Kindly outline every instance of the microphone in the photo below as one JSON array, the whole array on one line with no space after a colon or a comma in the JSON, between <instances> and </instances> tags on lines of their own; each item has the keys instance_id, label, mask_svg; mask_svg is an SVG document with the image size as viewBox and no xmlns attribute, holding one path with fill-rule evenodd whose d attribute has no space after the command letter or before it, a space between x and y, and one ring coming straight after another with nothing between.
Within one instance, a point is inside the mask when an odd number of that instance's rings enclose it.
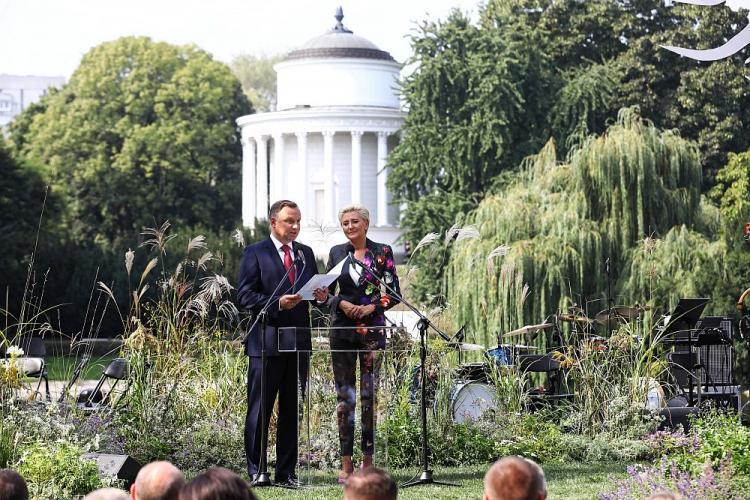
<instances>
[{"instance_id":1,"label":"microphone","mask_svg":"<svg viewBox=\"0 0 750 500\"><path fill-rule=\"evenodd\" d=\"M303 267L306 263L304 254L301 248L298 248L297 251L297 256L298 260L302 263Z\"/></svg>"}]
</instances>

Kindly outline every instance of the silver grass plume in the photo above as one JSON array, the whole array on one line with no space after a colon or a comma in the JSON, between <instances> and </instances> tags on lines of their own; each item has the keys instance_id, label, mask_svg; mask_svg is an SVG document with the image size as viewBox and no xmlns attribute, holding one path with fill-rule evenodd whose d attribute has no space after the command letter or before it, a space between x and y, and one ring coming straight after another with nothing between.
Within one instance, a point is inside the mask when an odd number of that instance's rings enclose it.
<instances>
[{"instance_id":1,"label":"silver grass plume","mask_svg":"<svg viewBox=\"0 0 750 500\"><path fill-rule=\"evenodd\" d=\"M200 270L206 270L207 264L212 260L214 260L214 256L211 251L207 251L200 257L196 265L196 267Z\"/></svg>"},{"instance_id":2,"label":"silver grass plume","mask_svg":"<svg viewBox=\"0 0 750 500\"><path fill-rule=\"evenodd\" d=\"M161 254L166 254L166 246L170 240L177 236L175 235L167 235L170 225L169 221L165 221L159 228L146 228L141 234L145 236L151 236L151 238L146 240L138 246L143 247L147 247L151 250L158 250Z\"/></svg>"},{"instance_id":3,"label":"silver grass plume","mask_svg":"<svg viewBox=\"0 0 750 500\"><path fill-rule=\"evenodd\" d=\"M236 228L233 233L232 235L232 239L236 242L239 247L244 247L245 245L244 236L243 232L240 228Z\"/></svg>"},{"instance_id":4,"label":"silver grass plume","mask_svg":"<svg viewBox=\"0 0 750 500\"><path fill-rule=\"evenodd\" d=\"M188 254L193 250L201 248L207 248L206 239L204 235L199 235L189 240L187 248L187 252Z\"/></svg>"},{"instance_id":5,"label":"silver grass plume","mask_svg":"<svg viewBox=\"0 0 750 500\"><path fill-rule=\"evenodd\" d=\"M481 239L481 235L475 225L467 225L460 229L457 233L456 238L456 242L468 239Z\"/></svg>"},{"instance_id":6,"label":"silver grass plume","mask_svg":"<svg viewBox=\"0 0 750 500\"><path fill-rule=\"evenodd\" d=\"M453 240L461 229L459 223L455 223L446 231L444 241L444 247L448 247Z\"/></svg>"},{"instance_id":7,"label":"silver grass plume","mask_svg":"<svg viewBox=\"0 0 750 500\"><path fill-rule=\"evenodd\" d=\"M494 259L497 257L503 257L509 253L510 246L506 244L501 244L490 251L486 258L488 272L491 274L495 274L495 268Z\"/></svg>"},{"instance_id":8,"label":"silver grass plume","mask_svg":"<svg viewBox=\"0 0 750 500\"><path fill-rule=\"evenodd\" d=\"M430 232L423 237L412 252L412 256L413 255L423 248L431 245L439 239L439 234L434 232Z\"/></svg>"},{"instance_id":9,"label":"silver grass plume","mask_svg":"<svg viewBox=\"0 0 750 500\"><path fill-rule=\"evenodd\" d=\"M133 264L134 260L134 252L133 250L129 248L127 252L125 254L125 265L127 272L128 276L132 275L131 274Z\"/></svg>"}]
</instances>

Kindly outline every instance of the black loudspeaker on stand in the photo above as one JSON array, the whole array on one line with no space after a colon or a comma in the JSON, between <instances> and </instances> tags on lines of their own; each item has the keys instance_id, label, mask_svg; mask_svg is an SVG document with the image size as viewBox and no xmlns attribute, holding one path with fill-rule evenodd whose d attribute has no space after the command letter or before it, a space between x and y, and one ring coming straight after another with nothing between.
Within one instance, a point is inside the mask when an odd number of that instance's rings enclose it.
<instances>
[{"instance_id":1,"label":"black loudspeaker on stand","mask_svg":"<svg viewBox=\"0 0 750 500\"><path fill-rule=\"evenodd\" d=\"M451 342L450 338L433 324L418 309L408 302L381 279L377 275L371 268L355 258L351 251L348 258L366 270L395 297L397 298L420 318L417 325L420 333L421 387L420 413L421 421L421 453L422 471L419 478L415 478L401 485L404 488L426 484L433 484L447 486L459 486L456 484L434 480L433 472L429 467L428 459L426 391L427 377L426 361L427 353L426 343L427 331L429 326L440 335L446 342Z\"/></svg>"}]
</instances>

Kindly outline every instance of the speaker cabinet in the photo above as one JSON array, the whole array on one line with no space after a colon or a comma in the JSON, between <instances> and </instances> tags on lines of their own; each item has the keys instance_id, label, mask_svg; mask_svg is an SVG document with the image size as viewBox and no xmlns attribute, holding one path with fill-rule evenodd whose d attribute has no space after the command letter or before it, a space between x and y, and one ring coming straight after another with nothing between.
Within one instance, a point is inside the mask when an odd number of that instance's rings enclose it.
<instances>
[{"instance_id":1,"label":"speaker cabinet","mask_svg":"<svg viewBox=\"0 0 750 500\"><path fill-rule=\"evenodd\" d=\"M134 482L141 466L137 461L128 455L124 455L97 453L85 453L82 458L96 461L101 474L113 477L125 481L125 485L128 490Z\"/></svg>"}]
</instances>

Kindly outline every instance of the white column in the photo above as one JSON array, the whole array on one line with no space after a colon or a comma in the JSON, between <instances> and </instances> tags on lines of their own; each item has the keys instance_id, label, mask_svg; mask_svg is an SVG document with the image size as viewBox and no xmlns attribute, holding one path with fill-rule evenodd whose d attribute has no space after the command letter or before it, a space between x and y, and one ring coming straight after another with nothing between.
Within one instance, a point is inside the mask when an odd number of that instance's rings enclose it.
<instances>
[{"instance_id":1,"label":"white column","mask_svg":"<svg viewBox=\"0 0 750 500\"><path fill-rule=\"evenodd\" d=\"M323 164L324 170L324 178L325 216L324 223L328 225L334 225L336 220L335 211L334 181L333 162L333 140L335 132L331 131L323 131L324 147L324 160Z\"/></svg>"},{"instance_id":2,"label":"white column","mask_svg":"<svg viewBox=\"0 0 750 500\"><path fill-rule=\"evenodd\" d=\"M351 165L351 202L357 204L361 203L361 138L364 132L358 131L351 131L351 148L352 152Z\"/></svg>"},{"instance_id":3,"label":"white column","mask_svg":"<svg viewBox=\"0 0 750 500\"><path fill-rule=\"evenodd\" d=\"M292 197L287 188L285 181L284 152L284 138L282 133L273 134L274 146L274 164L271 179L271 187L270 191L273 202L282 199L289 199Z\"/></svg>"},{"instance_id":4,"label":"white column","mask_svg":"<svg viewBox=\"0 0 750 500\"><path fill-rule=\"evenodd\" d=\"M378 135L377 148L377 226L388 226L387 209L387 193L386 189L387 173L386 169L387 151L387 142L388 132L381 131L376 134Z\"/></svg>"},{"instance_id":5,"label":"white column","mask_svg":"<svg viewBox=\"0 0 750 500\"><path fill-rule=\"evenodd\" d=\"M257 206L255 216L260 219L266 219L268 215L268 209L269 205L268 196L268 163L267 146L268 136L257 136L255 139L257 151L257 167L256 200Z\"/></svg>"},{"instance_id":6,"label":"white column","mask_svg":"<svg viewBox=\"0 0 750 500\"><path fill-rule=\"evenodd\" d=\"M293 184L298 186L297 200L294 200L300 205L303 216L312 217L314 213L308 201L308 193L309 189L307 177L307 132L296 132L297 144L297 162L298 166L296 175L294 179Z\"/></svg>"},{"instance_id":7,"label":"white column","mask_svg":"<svg viewBox=\"0 0 750 500\"><path fill-rule=\"evenodd\" d=\"M242 222L245 227L254 227L254 222L256 211L256 162L255 153L256 155L255 141L250 137L242 137L243 152L242 173Z\"/></svg>"}]
</instances>

